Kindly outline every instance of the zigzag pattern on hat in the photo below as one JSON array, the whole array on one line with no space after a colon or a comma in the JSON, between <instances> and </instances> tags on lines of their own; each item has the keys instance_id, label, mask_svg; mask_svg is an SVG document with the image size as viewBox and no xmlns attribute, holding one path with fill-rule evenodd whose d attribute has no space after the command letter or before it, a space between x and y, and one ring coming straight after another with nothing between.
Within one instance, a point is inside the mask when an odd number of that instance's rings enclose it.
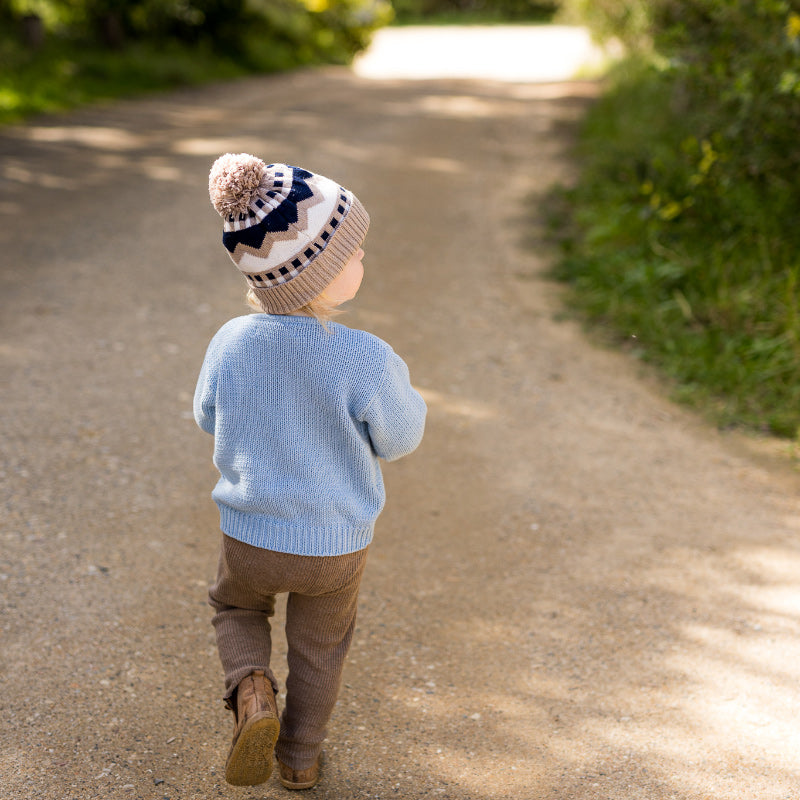
<instances>
[{"instance_id":1,"label":"zigzag pattern on hat","mask_svg":"<svg viewBox=\"0 0 800 800\"><path fill-rule=\"evenodd\" d=\"M259 196L253 203L247 215L239 215L238 219L232 216L224 223L223 244L230 253L234 253L237 246L242 245L257 251L263 247L266 235L289 231L290 226L300 223L300 227L305 227L305 221L299 220L303 202L314 198L314 193L307 181L313 174L300 168L290 168L291 189L285 194L282 178L286 177L283 172L274 172L275 179L271 183L272 187ZM276 165L268 165L270 169Z\"/></svg>"}]
</instances>

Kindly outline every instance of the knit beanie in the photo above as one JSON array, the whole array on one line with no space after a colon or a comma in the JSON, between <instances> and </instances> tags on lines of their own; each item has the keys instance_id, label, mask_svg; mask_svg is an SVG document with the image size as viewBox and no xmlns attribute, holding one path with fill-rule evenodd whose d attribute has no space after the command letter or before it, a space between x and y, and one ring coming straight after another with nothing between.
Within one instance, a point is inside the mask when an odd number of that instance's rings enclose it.
<instances>
[{"instance_id":1,"label":"knit beanie","mask_svg":"<svg viewBox=\"0 0 800 800\"><path fill-rule=\"evenodd\" d=\"M228 153L218 158L212 166L209 177L209 194L214 207L224 220L222 243L267 313L288 313L301 307L323 292L361 246L369 227L369 215L354 194L328 178L297 167L277 163L268 165L253 155Z\"/></svg>"}]
</instances>

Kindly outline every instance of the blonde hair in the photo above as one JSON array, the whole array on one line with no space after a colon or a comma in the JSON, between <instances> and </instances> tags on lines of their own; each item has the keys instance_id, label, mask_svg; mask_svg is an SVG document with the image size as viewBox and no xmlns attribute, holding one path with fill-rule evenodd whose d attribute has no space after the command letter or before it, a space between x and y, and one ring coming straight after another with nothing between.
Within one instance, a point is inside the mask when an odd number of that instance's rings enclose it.
<instances>
[{"instance_id":1,"label":"blonde hair","mask_svg":"<svg viewBox=\"0 0 800 800\"><path fill-rule=\"evenodd\" d=\"M333 320L333 318L345 312L329 301L328 301L323 292L299 308L294 310L291 314L296 314L315 317L327 330L327 323ZM271 313L265 309L252 289L248 289L246 296L246 301L249 306L255 310L264 313Z\"/></svg>"}]
</instances>

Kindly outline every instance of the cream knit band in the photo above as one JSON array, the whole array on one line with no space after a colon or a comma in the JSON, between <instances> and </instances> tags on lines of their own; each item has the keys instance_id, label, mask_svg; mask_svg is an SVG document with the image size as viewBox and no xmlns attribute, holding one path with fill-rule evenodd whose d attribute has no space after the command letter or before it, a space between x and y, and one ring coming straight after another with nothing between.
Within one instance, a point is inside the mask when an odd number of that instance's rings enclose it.
<instances>
[{"instance_id":1,"label":"cream knit band","mask_svg":"<svg viewBox=\"0 0 800 800\"><path fill-rule=\"evenodd\" d=\"M223 244L264 308L271 313L287 313L301 307L323 292L361 246L369 226L369 216L360 201L349 191L323 176L284 164L266 164L256 157L246 154L224 154L213 164L209 178L209 191L212 203L223 218Z\"/></svg>"}]
</instances>

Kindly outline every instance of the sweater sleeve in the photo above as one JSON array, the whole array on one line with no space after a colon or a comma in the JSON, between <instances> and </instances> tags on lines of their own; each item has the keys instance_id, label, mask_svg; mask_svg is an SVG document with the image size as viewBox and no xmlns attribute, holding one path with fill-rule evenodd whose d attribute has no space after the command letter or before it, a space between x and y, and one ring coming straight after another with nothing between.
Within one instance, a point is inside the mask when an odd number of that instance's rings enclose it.
<instances>
[{"instance_id":1,"label":"sweater sleeve","mask_svg":"<svg viewBox=\"0 0 800 800\"><path fill-rule=\"evenodd\" d=\"M387 461L396 460L414 451L418 446L423 436L426 414L426 405L420 394L411 386L408 368L403 360L390 350L381 381L378 389L361 416L361 421L366 423L371 443L376 454Z\"/></svg>"},{"instance_id":2,"label":"sweater sleeve","mask_svg":"<svg viewBox=\"0 0 800 800\"><path fill-rule=\"evenodd\" d=\"M200 428L211 435L215 434L216 412L216 372L211 366L210 351L206 356L201 369L194 396L193 405L194 418Z\"/></svg>"}]
</instances>

